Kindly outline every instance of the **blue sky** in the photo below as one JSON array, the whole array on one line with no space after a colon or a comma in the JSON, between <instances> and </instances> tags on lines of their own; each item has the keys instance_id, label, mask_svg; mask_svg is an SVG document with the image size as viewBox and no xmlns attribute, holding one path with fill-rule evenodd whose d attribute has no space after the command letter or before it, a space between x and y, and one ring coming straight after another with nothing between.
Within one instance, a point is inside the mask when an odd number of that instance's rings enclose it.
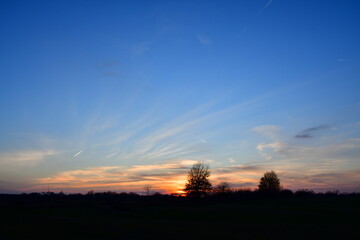
<instances>
[{"instance_id":1,"label":"blue sky","mask_svg":"<svg viewBox=\"0 0 360 240\"><path fill-rule=\"evenodd\" d=\"M234 187L255 187L258 180L265 171L276 170L285 188L310 188L321 191L338 189L342 191L360 191L360 98L358 93L360 88L360 3L356 1L307 1L251 0L245 1L0 1L0 106L1 110L0 139L0 192L46 191L50 184L53 191L82 192L91 190L142 191L144 184L151 184L154 190L165 192L180 191L186 179L186 173L195 161L209 162L214 184L227 180Z\"/></svg>"}]
</instances>

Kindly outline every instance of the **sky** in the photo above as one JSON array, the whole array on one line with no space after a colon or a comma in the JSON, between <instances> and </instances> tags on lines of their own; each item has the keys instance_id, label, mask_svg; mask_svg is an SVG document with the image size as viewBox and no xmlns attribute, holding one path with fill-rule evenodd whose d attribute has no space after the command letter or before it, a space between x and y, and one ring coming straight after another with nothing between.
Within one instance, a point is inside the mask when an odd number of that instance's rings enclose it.
<instances>
[{"instance_id":1,"label":"sky","mask_svg":"<svg viewBox=\"0 0 360 240\"><path fill-rule=\"evenodd\" d=\"M338 190L342 192L360 191L360 1L325 0L313 1L278 0L218 1L203 0L155 1L65 1L34 1L1 0L0 8L0 193L59 191L67 193L95 191L144 192L144 185L151 185L151 191L166 193L180 193L184 187L187 173L193 164L199 161L210 165L212 185L226 181L233 187L255 188L264 172L273 170L277 173L284 188L295 190L304 188L319 191Z\"/></svg>"}]
</instances>

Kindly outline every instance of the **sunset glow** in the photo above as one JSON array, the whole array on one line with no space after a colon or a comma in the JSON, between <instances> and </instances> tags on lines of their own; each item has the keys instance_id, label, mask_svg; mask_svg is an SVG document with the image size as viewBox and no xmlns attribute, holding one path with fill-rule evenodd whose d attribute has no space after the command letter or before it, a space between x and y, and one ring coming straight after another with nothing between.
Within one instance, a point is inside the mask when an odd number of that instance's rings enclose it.
<instances>
[{"instance_id":1,"label":"sunset glow","mask_svg":"<svg viewBox=\"0 0 360 240\"><path fill-rule=\"evenodd\" d=\"M348 192L360 191L360 1L269 1L265 0L229 1L20 1L0 2L0 77L1 81L0 98L0 193L42 192L50 190L68 192L108 191L144 193L144 185L151 185L151 192L182 193L189 169L197 162L208 164L211 172L210 181L214 185L227 181L232 188L257 188L260 177L267 171L274 170L278 175L284 188L295 190L305 188L321 191L336 190Z\"/></svg>"}]
</instances>

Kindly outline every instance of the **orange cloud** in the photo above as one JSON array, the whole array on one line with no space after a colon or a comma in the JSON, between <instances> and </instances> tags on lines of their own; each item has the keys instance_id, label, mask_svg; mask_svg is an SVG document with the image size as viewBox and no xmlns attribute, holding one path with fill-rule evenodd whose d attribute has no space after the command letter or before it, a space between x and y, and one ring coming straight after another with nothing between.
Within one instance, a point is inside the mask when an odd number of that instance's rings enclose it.
<instances>
[{"instance_id":1,"label":"orange cloud","mask_svg":"<svg viewBox=\"0 0 360 240\"><path fill-rule=\"evenodd\" d=\"M182 160L180 161L170 162L159 164L127 166L104 166L94 167L77 170L63 171L49 177L35 179L34 184L35 187L26 191L46 191L51 184L51 191L80 192L86 192L91 190L98 191L125 191L144 192L144 185L152 185L151 191L155 191L165 193L181 193L187 180L187 174L189 170L196 161L192 160ZM269 168L269 166L251 165L233 165L227 167L212 169L210 179L213 185L223 182L228 182L233 188L244 187L256 188L260 179L264 172L273 169L278 173L282 185L286 188L295 190L300 188L319 189L332 189L336 188L341 189L358 187L360 186L350 186L349 182L360 182L360 175L358 171L348 172L337 172L309 171L305 173L300 173L290 168Z\"/></svg>"},{"instance_id":2,"label":"orange cloud","mask_svg":"<svg viewBox=\"0 0 360 240\"><path fill-rule=\"evenodd\" d=\"M44 191L50 184L52 191L86 192L90 190L105 191L131 191L142 192L145 185L152 185L152 191L157 191L165 193L181 193L187 179L187 174L192 165L198 161L192 160L181 160L181 161L162 163L164 164L142 165L137 165L128 167L124 166L104 166L94 167L77 170L63 171L49 177L35 179L35 187L30 190L37 191ZM261 175L262 171L258 166L252 166L235 165L227 167L212 170L210 178L214 185L223 181L230 182L233 187L245 186L250 187L255 187L257 183L257 179Z\"/></svg>"},{"instance_id":3,"label":"orange cloud","mask_svg":"<svg viewBox=\"0 0 360 240\"><path fill-rule=\"evenodd\" d=\"M78 170L63 171L53 176L35 179L36 187L32 190L41 189L46 189L50 184L53 190L73 191L72 190L84 192L91 190L98 190L105 191L109 190L126 191L143 191L143 187L148 184L152 186L152 190L168 193L175 192L181 192L184 187L188 170L197 161L191 160L183 160L181 161L161 164L149 165L137 165L129 167L121 166L106 166L94 167Z\"/></svg>"}]
</instances>

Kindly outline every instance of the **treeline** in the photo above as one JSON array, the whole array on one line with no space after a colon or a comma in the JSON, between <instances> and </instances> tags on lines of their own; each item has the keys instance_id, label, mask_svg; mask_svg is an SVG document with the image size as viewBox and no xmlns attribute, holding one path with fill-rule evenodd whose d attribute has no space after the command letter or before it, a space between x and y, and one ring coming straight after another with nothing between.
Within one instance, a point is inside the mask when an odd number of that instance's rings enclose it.
<instances>
[{"instance_id":1,"label":"treeline","mask_svg":"<svg viewBox=\"0 0 360 240\"><path fill-rule=\"evenodd\" d=\"M264 173L264 175L260 178L258 188L252 192L250 189L232 190L229 182L222 182L215 186L212 185L209 178L210 174L209 165L199 162L194 164L188 173L187 180L184 190L186 192L186 196L196 198L208 196L211 197L219 197L219 196L232 198L237 196L248 197L291 197L295 196L306 197L315 197L349 195L347 193L339 194L339 191L330 191L323 193L315 193L314 191L306 189L301 189L294 192L284 188L281 184L277 174L272 170ZM351 195L357 195L355 192Z\"/></svg>"},{"instance_id":2,"label":"treeline","mask_svg":"<svg viewBox=\"0 0 360 240\"><path fill-rule=\"evenodd\" d=\"M66 206L71 205L92 206L97 205L108 206L112 205L119 206L124 203L130 204L169 203L184 203L196 201L206 202L219 201L236 201L259 200L272 198L274 199L329 198L360 198L360 193L341 193L338 191L331 191L315 193L313 190L305 189L300 189L296 191L285 189L280 185L280 180L274 171L265 172L262 178L260 178L258 188L253 190L249 188L231 188L230 183L226 182L222 182L214 186L211 183L209 179L210 173L209 166L198 161L189 171L184 189L185 195L179 194L164 194L157 192L151 192L151 185L145 185L145 194L139 194L135 192L122 192L118 193L113 191L99 192L90 191L86 194L75 193L66 194L62 192L56 193L52 192L12 194L0 194L0 207L44 206Z\"/></svg>"},{"instance_id":3,"label":"treeline","mask_svg":"<svg viewBox=\"0 0 360 240\"><path fill-rule=\"evenodd\" d=\"M330 191L323 193L316 193L311 190L303 189L295 191L287 190L282 190L275 192L265 192L257 190L243 189L230 189L229 191L223 192L212 192L200 198L191 198L173 194L166 194L156 193L148 195L142 195L132 192L123 192L119 193L111 191L103 192L90 192L86 194L66 194L62 192L58 193L51 192L14 194L0 194L0 208L5 208L50 207L102 207L123 210L134 205L147 205L152 204L156 205L169 204L191 204L195 202L205 203L234 201L238 202L245 201L258 201L273 199L312 199L320 199L339 198L337 199L353 198L360 199L360 193L340 193L337 191Z\"/></svg>"}]
</instances>

